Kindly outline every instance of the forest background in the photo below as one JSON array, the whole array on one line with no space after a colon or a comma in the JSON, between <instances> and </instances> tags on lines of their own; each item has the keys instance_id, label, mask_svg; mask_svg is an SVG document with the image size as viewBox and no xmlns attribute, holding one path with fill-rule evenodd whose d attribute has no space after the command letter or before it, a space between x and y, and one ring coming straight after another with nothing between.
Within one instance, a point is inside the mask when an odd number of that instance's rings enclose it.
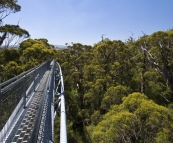
<instances>
[{"instance_id":1,"label":"forest background","mask_svg":"<svg viewBox=\"0 0 173 143\"><path fill-rule=\"evenodd\" d=\"M171 142L173 138L173 88L173 30L162 31L158 31L150 35L143 34L143 36L136 40L131 36L124 43L120 40L111 40L103 38L93 46L76 43L67 44L67 48L56 50L53 45L49 44L47 39L42 38L38 39L29 39L30 33L18 25L3 24L3 19L12 13L19 12L21 7L13 0L2 0L0 3L1 27L0 28L0 74L1 82L5 81L49 59L55 59L61 65L64 77L66 101L67 120L68 142L86 143L87 142L100 143L123 142L158 142L156 143ZM59 140L59 118L57 117L55 124L55 142Z\"/></svg>"}]
</instances>

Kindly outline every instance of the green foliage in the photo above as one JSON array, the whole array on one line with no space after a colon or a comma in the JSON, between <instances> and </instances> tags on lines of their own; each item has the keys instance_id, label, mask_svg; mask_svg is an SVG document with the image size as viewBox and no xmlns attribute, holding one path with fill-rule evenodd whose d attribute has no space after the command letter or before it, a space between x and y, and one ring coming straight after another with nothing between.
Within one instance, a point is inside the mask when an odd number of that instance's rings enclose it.
<instances>
[{"instance_id":1,"label":"green foliage","mask_svg":"<svg viewBox=\"0 0 173 143\"><path fill-rule=\"evenodd\" d=\"M138 143L147 142L145 143L154 142L171 142L173 139L173 124L172 126L173 116L172 100L173 94L173 87L171 83L171 78L173 67L172 51L173 37L173 31L171 30L166 32L162 31L155 32L151 35L145 35L137 40L136 41L131 38L125 43L119 40L109 40L109 39L99 42L92 47L87 45L83 45L79 43L74 43L65 49L59 50L55 50L52 45L49 44L47 39L29 39L21 43L18 49L6 49L0 51L0 74L4 77L3 81L25 70L27 70L51 58L55 58L60 64L63 72L64 78L66 101L67 120L68 138L68 142L76 142L80 143L85 142L107 143L118 142L134 142ZM57 118L55 122L55 140L59 140L59 118ZM159 43L163 44L161 50ZM166 60L163 59L167 56Z\"/></svg>"},{"instance_id":2,"label":"green foliage","mask_svg":"<svg viewBox=\"0 0 173 143\"><path fill-rule=\"evenodd\" d=\"M51 45L49 45L47 40L45 39L39 39L37 40L29 39L19 44L22 46L17 49L15 48L4 48L1 50L0 51L0 75L1 81L4 81L17 75L24 71L28 70L49 59L54 58L54 53L55 55L56 51Z\"/></svg>"},{"instance_id":3,"label":"green foliage","mask_svg":"<svg viewBox=\"0 0 173 143\"><path fill-rule=\"evenodd\" d=\"M17 25L12 25L6 24L6 25L0 28L0 32L2 33L3 32L7 32L12 35L19 35L17 36L22 37L23 35L24 38L28 38L30 36L28 32L29 31L25 31L27 30L21 28Z\"/></svg>"},{"instance_id":4,"label":"green foliage","mask_svg":"<svg viewBox=\"0 0 173 143\"><path fill-rule=\"evenodd\" d=\"M30 35L28 31L22 28L21 29L19 25L13 25L7 24L3 25L3 19L10 15L11 13L15 13L20 11L21 10L21 6L16 3L19 1L15 0L1 0L0 3L0 46L7 48L11 47L14 48L18 46L18 44L26 38L28 38Z\"/></svg>"},{"instance_id":5,"label":"green foliage","mask_svg":"<svg viewBox=\"0 0 173 143\"><path fill-rule=\"evenodd\" d=\"M2 81L8 80L9 79L13 77L18 75L19 74L23 72L23 68L20 66L14 61L12 61L8 62L4 67L3 65L3 71L1 71L2 77Z\"/></svg>"},{"instance_id":6,"label":"green foliage","mask_svg":"<svg viewBox=\"0 0 173 143\"><path fill-rule=\"evenodd\" d=\"M17 50L15 49L3 49L0 53L2 54L3 58L3 62L1 63L5 64L11 61L14 61L19 63L19 58L20 56Z\"/></svg>"},{"instance_id":7,"label":"green foliage","mask_svg":"<svg viewBox=\"0 0 173 143\"><path fill-rule=\"evenodd\" d=\"M21 6L17 4L17 0L1 0L0 3L0 17L1 19L0 19L2 23L2 18L3 19L11 13L14 13L20 11L21 7Z\"/></svg>"},{"instance_id":8,"label":"green foliage","mask_svg":"<svg viewBox=\"0 0 173 143\"><path fill-rule=\"evenodd\" d=\"M104 142L104 143L119 142L152 142L171 141L172 137L171 136L172 129L169 125L168 123L171 123L173 118L172 114L169 114L169 110L165 107L158 105L152 101L147 98L144 94L138 93L133 93L123 98L123 103L118 106L116 105L106 114L104 116L102 121L97 125L93 131L92 136L92 141L95 143L95 142L99 143Z\"/></svg>"},{"instance_id":9,"label":"green foliage","mask_svg":"<svg viewBox=\"0 0 173 143\"><path fill-rule=\"evenodd\" d=\"M102 119L102 117L99 111L95 111L91 116L91 122L93 125L97 125Z\"/></svg>"},{"instance_id":10,"label":"green foliage","mask_svg":"<svg viewBox=\"0 0 173 143\"><path fill-rule=\"evenodd\" d=\"M68 115L75 128L71 128L69 132L81 136L79 140L83 139L83 142L156 142L156 140L160 140L158 136L164 135L162 128L169 128L166 124L159 125L159 121L169 121L170 116L167 108L159 105L167 106L169 102L169 98L171 91L171 86L165 78L160 69L154 66L151 61L148 53L143 51L141 47L147 46L149 52L152 52L152 55L157 56L158 63L162 65L162 59L159 59L161 55L158 46L158 38L166 40L170 38L173 35L171 31L166 32L159 32L152 35L145 35L136 41L131 38L129 42L125 43L119 40L112 41L108 39L102 42L99 42L90 48L79 43L74 43L66 49L60 50L56 53L57 57L57 61L61 64L64 76L65 86L65 91L68 93L66 103L67 105L71 105ZM73 90L73 96L69 98L70 97ZM168 61L172 62L171 57ZM168 129L170 134L172 130ZM163 111L165 115L161 115ZM137 93L130 94L130 93L135 92Z\"/></svg>"},{"instance_id":11,"label":"green foliage","mask_svg":"<svg viewBox=\"0 0 173 143\"><path fill-rule=\"evenodd\" d=\"M112 105L121 104L122 102L123 97L127 96L129 92L130 92L128 88L120 85L116 86L117 87L112 86L110 87L105 94L103 100L102 98L101 109L105 111L105 112L109 111L109 110L111 106Z\"/></svg>"},{"instance_id":12,"label":"green foliage","mask_svg":"<svg viewBox=\"0 0 173 143\"><path fill-rule=\"evenodd\" d=\"M56 52L54 48L53 48L49 45L47 40L45 39L38 39L32 40L34 39L29 39L21 43L19 48L19 52L21 55L22 62L25 63L35 60L39 63L43 62L49 59L54 57L54 55Z\"/></svg>"}]
</instances>

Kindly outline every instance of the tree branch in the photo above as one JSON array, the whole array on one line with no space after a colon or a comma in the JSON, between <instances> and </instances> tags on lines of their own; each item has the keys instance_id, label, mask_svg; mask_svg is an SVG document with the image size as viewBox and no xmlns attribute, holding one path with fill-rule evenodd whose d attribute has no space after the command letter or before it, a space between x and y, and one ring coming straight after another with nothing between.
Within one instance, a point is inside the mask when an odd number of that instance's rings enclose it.
<instances>
[{"instance_id":1,"label":"tree branch","mask_svg":"<svg viewBox=\"0 0 173 143\"><path fill-rule=\"evenodd\" d=\"M162 97L169 103L170 102L167 98L162 95L163 94L157 93Z\"/></svg>"}]
</instances>

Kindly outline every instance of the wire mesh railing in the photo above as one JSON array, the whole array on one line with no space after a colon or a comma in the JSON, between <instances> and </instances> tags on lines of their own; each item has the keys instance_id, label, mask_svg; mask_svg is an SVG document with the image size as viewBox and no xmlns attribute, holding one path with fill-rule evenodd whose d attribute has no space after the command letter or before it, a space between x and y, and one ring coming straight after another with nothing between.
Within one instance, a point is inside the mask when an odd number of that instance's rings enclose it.
<instances>
[{"instance_id":1,"label":"wire mesh railing","mask_svg":"<svg viewBox=\"0 0 173 143\"><path fill-rule=\"evenodd\" d=\"M42 78L47 69L50 64L51 61L48 61L38 66L19 75L5 82L0 84L0 131L1 129L0 136L0 140L7 132L7 131L13 122L13 121L20 110L21 108L25 108L26 103L29 98Z\"/></svg>"},{"instance_id":2,"label":"wire mesh railing","mask_svg":"<svg viewBox=\"0 0 173 143\"><path fill-rule=\"evenodd\" d=\"M50 65L49 69L47 69L51 72L49 72L49 76L45 86L45 90L44 90L43 94L38 111L38 112L36 119L36 123L35 121L34 126L31 136L29 143L38 142L48 143L53 142L54 138L53 136L54 132L53 130L54 122L51 120L53 116L53 113L51 112L52 108L52 103L54 103L53 96L54 96L53 91L54 93L54 62L55 64L54 60L53 60ZM53 108L54 110L54 105Z\"/></svg>"},{"instance_id":3,"label":"wire mesh railing","mask_svg":"<svg viewBox=\"0 0 173 143\"><path fill-rule=\"evenodd\" d=\"M38 112L36 116L32 133L31 133L29 142L54 142L54 119L57 113L59 107L60 109L60 114L61 118L60 127L60 142L64 143L67 142L66 119L65 103L64 90L64 86L62 73L60 65L57 62L50 60L38 66L7 81L3 83L0 83L0 131L1 129L0 136L0 142L9 133L9 129L14 123L15 118L17 117L21 110L25 109L27 103L28 107L29 100L33 97L33 93L43 77L43 79L47 76L43 76L48 69L50 71L48 79L44 88L44 92L39 105ZM55 96L59 98L56 103L54 101ZM56 110L55 104L58 108ZM55 89L56 86L56 91Z\"/></svg>"},{"instance_id":4,"label":"wire mesh railing","mask_svg":"<svg viewBox=\"0 0 173 143\"><path fill-rule=\"evenodd\" d=\"M60 143L67 143L67 136L66 121L66 114L65 105L65 101L64 86L63 77L60 65L57 62L56 64L56 69L57 73L56 74L57 82L57 86L56 93L58 96L60 100L57 106L60 107ZM55 117L57 113L56 112L58 111L55 111Z\"/></svg>"}]
</instances>

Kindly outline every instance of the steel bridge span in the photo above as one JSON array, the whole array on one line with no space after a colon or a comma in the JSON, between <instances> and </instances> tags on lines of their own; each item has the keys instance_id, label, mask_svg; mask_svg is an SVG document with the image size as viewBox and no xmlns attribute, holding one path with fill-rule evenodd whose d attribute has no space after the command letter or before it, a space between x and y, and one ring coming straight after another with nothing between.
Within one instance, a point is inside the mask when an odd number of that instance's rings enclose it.
<instances>
[{"instance_id":1,"label":"steel bridge span","mask_svg":"<svg viewBox=\"0 0 173 143\"><path fill-rule=\"evenodd\" d=\"M54 120L59 109L60 115L60 143L67 143L66 118L65 104L64 91L64 86L62 73L60 65L54 60L50 60L25 72L3 83L0 83L0 131L1 129L0 136L0 143L35 143L54 143Z\"/></svg>"}]
</instances>

